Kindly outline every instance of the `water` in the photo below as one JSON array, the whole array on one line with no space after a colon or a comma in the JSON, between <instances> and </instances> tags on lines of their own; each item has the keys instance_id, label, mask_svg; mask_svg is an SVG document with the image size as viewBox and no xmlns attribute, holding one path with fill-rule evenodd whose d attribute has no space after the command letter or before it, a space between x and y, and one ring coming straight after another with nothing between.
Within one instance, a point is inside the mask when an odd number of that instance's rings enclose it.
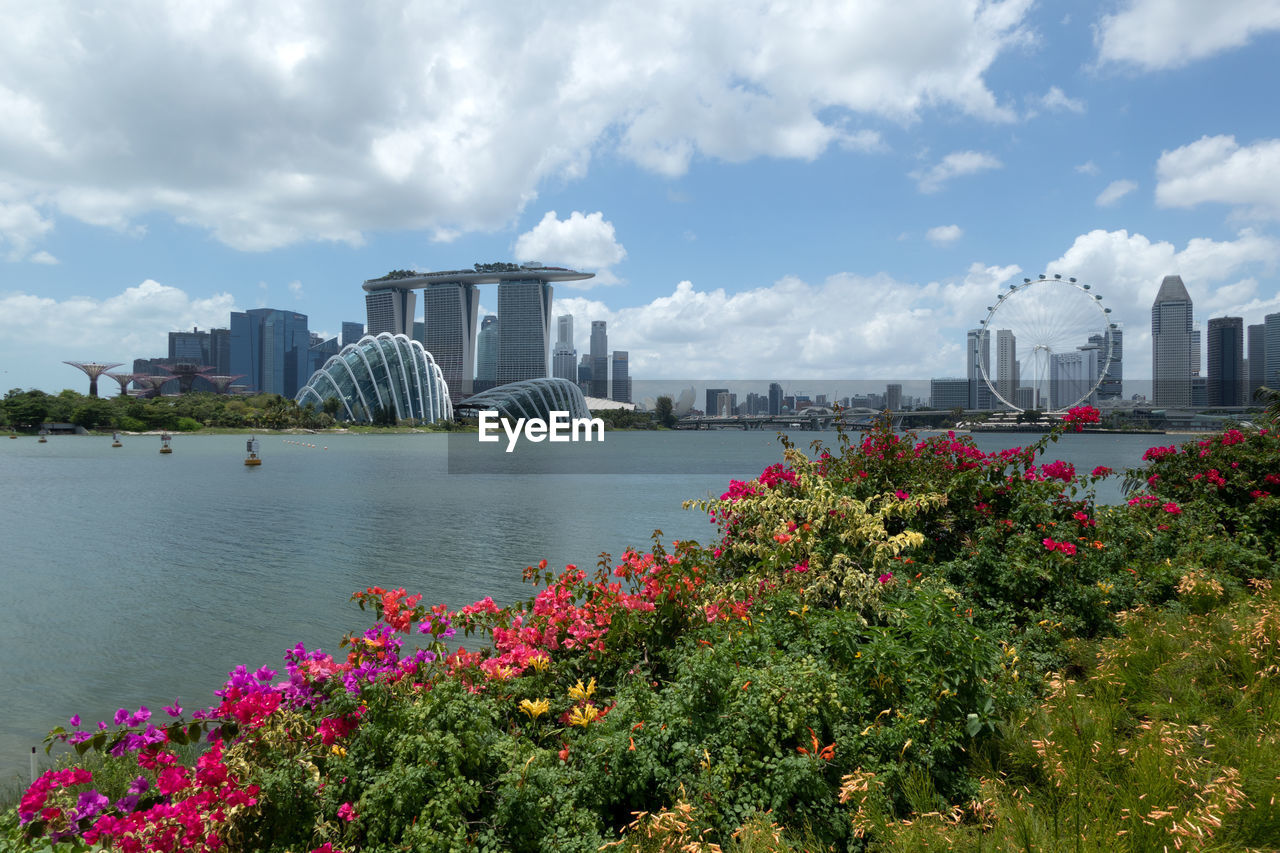
<instances>
[{"instance_id":1,"label":"water","mask_svg":"<svg viewBox=\"0 0 1280 853\"><path fill-rule=\"evenodd\" d=\"M664 470L715 473L542 476L448 475L446 435L264 436L262 468L245 468L243 436L175 436L171 455L161 455L155 436L124 436L118 450L104 437L52 437L43 445L31 437L0 441L0 590L0 785L27 773L30 748L75 712L88 721L108 719L118 706L158 708L178 697L187 708L204 707L235 664L280 666L282 650L299 642L335 652L341 635L368 626L370 618L347 600L352 591L374 585L424 593L424 601L458 607L487 595L504 604L529 596L521 569L545 557L552 566L594 566L599 554L648 545L653 529L662 529L665 539L709 538L713 530L703 515L680 509L682 500L719 495L731 475L744 480L782 457L772 432L609 433L604 448L620 457L664 459ZM1133 465L1160 436L1068 435L1047 452L1087 472L1100 463L1118 469ZM976 443L988 451L1035 440L1035 436L982 434ZM793 435L803 449L816 434ZM1118 486L1100 497L1118 500Z\"/></svg>"}]
</instances>

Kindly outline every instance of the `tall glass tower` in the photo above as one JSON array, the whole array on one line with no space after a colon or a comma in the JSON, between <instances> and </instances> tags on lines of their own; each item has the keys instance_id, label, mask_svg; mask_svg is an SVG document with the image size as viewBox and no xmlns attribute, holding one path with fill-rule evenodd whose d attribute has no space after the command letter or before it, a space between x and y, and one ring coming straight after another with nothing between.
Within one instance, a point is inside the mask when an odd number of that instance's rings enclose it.
<instances>
[{"instance_id":1,"label":"tall glass tower","mask_svg":"<svg viewBox=\"0 0 1280 853\"><path fill-rule=\"evenodd\" d=\"M1192 300L1180 276L1173 275L1164 277L1152 307L1152 402L1158 406L1192 406L1192 376L1199 368L1198 336L1193 333Z\"/></svg>"},{"instance_id":2,"label":"tall glass tower","mask_svg":"<svg viewBox=\"0 0 1280 853\"><path fill-rule=\"evenodd\" d=\"M544 378L549 375L548 364L550 337L550 325L553 288L547 282L537 279L522 280L503 280L498 285L499 343L497 381L499 385L535 378Z\"/></svg>"}]
</instances>

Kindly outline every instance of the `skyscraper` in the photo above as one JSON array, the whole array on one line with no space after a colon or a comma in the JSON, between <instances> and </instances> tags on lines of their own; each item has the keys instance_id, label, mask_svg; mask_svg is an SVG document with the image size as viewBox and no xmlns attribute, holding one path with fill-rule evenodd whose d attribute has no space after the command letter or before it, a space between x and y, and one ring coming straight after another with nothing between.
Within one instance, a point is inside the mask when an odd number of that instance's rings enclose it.
<instances>
[{"instance_id":1,"label":"skyscraper","mask_svg":"<svg viewBox=\"0 0 1280 853\"><path fill-rule=\"evenodd\" d=\"M1264 315L1264 349L1263 358L1265 366L1264 373L1264 385L1273 389L1280 389L1280 312Z\"/></svg>"},{"instance_id":2,"label":"skyscraper","mask_svg":"<svg viewBox=\"0 0 1280 853\"><path fill-rule=\"evenodd\" d=\"M1122 398L1123 390L1123 330L1114 327L1103 334L1091 335L1088 339L1090 345L1096 348L1098 352L1097 365L1099 370L1103 369L1105 362L1107 337L1110 336L1111 352L1111 360L1100 380L1097 392L1098 400L1117 399Z\"/></svg>"},{"instance_id":3,"label":"skyscraper","mask_svg":"<svg viewBox=\"0 0 1280 853\"><path fill-rule=\"evenodd\" d=\"M1246 395L1246 404L1252 404L1258 388L1266 384L1265 380L1266 372L1265 324L1255 324L1247 326L1248 368L1248 385Z\"/></svg>"},{"instance_id":4,"label":"skyscraper","mask_svg":"<svg viewBox=\"0 0 1280 853\"><path fill-rule=\"evenodd\" d=\"M1208 351L1207 406L1237 406L1243 404L1247 381L1243 373L1244 351L1243 319L1239 317L1211 318L1208 322Z\"/></svg>"},{"instance_id":5,"label":"skyscraper","mask_svg":"<svg viewBox=\"0 0 1280 853\"><path fill-rule=\"evenodd\" d=\"M573 316L569 314L557 316L557 336L552 359L552 377L562 378L577 382L577 353L574 347L573 324Z\"/></svg>"},{"instance_id":6,"label":"skyscraper","mask_svg":"<svg viewBox=\"0 0 1280 853\"><path fill-rule=\"evenodd\" d=\"M1193 307L1191 298L1180 276L1173 275L1164 277L1152 307L1152 402L1158 406L1190 406L1192 402L1192 375L1199 370L1199 355L1196 337L1193 332Z\"/></svg>"},{"instance_id":7,"label":"skyscraper","mask_svg":"<svg viewBox=\"0 0 1280 853\"><path fill-rule=\"evenodd\" d=\"M1008 329L999 329L996 334L996 389L1003 399L1011 403L1015 403L1015 395L1019 385L1016 338L1012 331Z\"/></svg>"},{"instance_id":8,"label":"skyscraper","mask_svg":"<svg viewBox=\"0 0 1280 853\"><path fill-rule=\"evenodd\" d=\"M768 415L775 416L781 414L783 391L782 386L778 383L774 382L769 384L768 391Z\"/></svg>"},{"instance_id":9,"label":"skyscraper","mask_svg":"<svg viewBox=\"0 0 1280 853\"><path fill-rule=\"evenodd\" d=\"M970 329L967 334L966 344L967 356L967 376L969 383L969 401L966 408L981 410L993 409L991 390L983 378L983 370L991 374L990 334L981 329Z\"/></svg>"},{"instance_id":10,"label":"skyscraper","mask_svg":"<svg viewBox=\"0 0 1280 853\"><path fill-rule=\"evenodd\" d=\"M498 287L499 337L497 379L499 385L534 378L546 378L549 374L551 308L553 288L544 281L535 278L500 281Z\"/></svg>"},{"instance_id":11,"label":"skyscraper","mask_svg":"<svg viewBox=\"0 0 1280 853\"><path fill-rule=\"evenodd\" d=\"M478 350L476 376L474 390L478 392L496 387L499 344L499 318L495 315L486 315L482 321L478 337Z\"/></svg>"},{"instance_id":12,"label":"skyscraper","mask_svg":"<svg viewBox=\"0 0 1280 853\"><path fill-rule=\"evenodd\" d=\"M612 393L610 399L618 402L631 403L631 381L629 375L629 351L615 351L612 355Z\"/></svg>"},{"instance_id":13,"label":"skyscraper","mask_svg":"<svg viewBox=\"0 0 1280 853\"><path fill-rule=\"evenodd\" d=\"M897 412L901 410L902 404L902 385L897 383L886 384L885 405L886 409L893 412Z\"/></svg>"},{"instance_id":14,"label":"skyscraper","mask_svg":"<svg viewBox=\"0 0 1280 853\"><path fill-rule=\"evenodd\" d=\"M606 321L593 321L591 327L590 350L592 375L590 396L604 399L608 399L608 355Z\"/></svg>"},{"instance_id":15,"label":"skyscraper","mask_svg":"<svg viewBox=\"0 0 1280 853\"><path fill-rule=\"evenodd\" d=\"M441 370L451 396L455 400L472 395L475 370L475 339L479 302L476 285L468 282L446 281L429 283L423 290L425 318L424 336L422 342Z\"/></svg>"},{"instance_id":16,"label":"skyscraper","mask_svg":"<svg viewBox=\"0 0 1280 853\"><path fill-rule=\"evenodd\" d=\"M307 316L289 311L270 309L252 309L245 312L231 312L231 374L243 374L246 387L252 391L275 393L291 399L309 378L309 362L310 336Z\"/></svg>"}]
</instances>

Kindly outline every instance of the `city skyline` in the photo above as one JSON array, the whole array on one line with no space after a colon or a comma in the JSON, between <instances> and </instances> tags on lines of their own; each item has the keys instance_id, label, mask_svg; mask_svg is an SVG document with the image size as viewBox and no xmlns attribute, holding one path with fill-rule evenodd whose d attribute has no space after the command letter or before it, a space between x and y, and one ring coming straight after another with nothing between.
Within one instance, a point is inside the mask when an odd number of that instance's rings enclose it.
<instances>
[{"instance_id":1,"label":"city skyline","mask_svg":"<svg viewBox=\"0 0 1280 853\"><path fill-rule=\"evenodd\" d=\"M815 4L805 8L655 5L639 20L620 7L516 9L485 1L445 10L410 3L364 8L251 9L238 19L211 13L197 37L176 5L145 16L126 5L90 17L74 3L53 1L14 9L1 39L0 94L15 120L0 130L0 388L78 389L84 377L64 360L124 361L164 353L169 330L222 326L228 313L269 307L306 315L326 339L366 313L351 285L388 269L444 270L470 260L538 261L596 273L585 290L558 285L551 313L575 316L575 350L586 353L591 320L605 320L634 377L805 375L896 378L964 375L966 336L1003 285L1040 272L1075 276L1104 294L1127 333L1126 380L1151 376L1150 286L1170 274L1185 280L1205 347L1208 317L1239 316L1251 325L1280 310L1280 117L1261 105L1280 65L1280 26L1267 3L1118 0L1058 8L1024 1ZM480 293L479 315L497 312L496 293ZM104 52L66 50L70 43L102 44ZM387 48L371 55L362 32Z\"/></svg>"}]
</instances>

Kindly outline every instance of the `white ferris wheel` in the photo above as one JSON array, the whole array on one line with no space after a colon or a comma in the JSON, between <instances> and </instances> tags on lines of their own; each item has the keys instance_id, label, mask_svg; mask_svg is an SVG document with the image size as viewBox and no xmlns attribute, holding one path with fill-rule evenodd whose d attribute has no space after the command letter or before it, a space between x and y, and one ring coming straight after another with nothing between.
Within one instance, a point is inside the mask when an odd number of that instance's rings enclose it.
<instances>
[{"instance_id":1,"label":"white ferris wheel","mask_svg":"<svg viewBox=\"0 0 1280 853\"><path fill-rule=\"evenodd\" d=\"M1102 305L1102 296L1075 278L1041 275L1036 279L1025 278L999 294L980 326L985 344L974 351L977 372L999 402L1011 410L1046 409L1065 410L1090 399L1107 376L1113 361L1115 323L1110 322L1111 309ZM990 353L985 360L981 354L985 349Z\"/></svg>"}]
</instances>

